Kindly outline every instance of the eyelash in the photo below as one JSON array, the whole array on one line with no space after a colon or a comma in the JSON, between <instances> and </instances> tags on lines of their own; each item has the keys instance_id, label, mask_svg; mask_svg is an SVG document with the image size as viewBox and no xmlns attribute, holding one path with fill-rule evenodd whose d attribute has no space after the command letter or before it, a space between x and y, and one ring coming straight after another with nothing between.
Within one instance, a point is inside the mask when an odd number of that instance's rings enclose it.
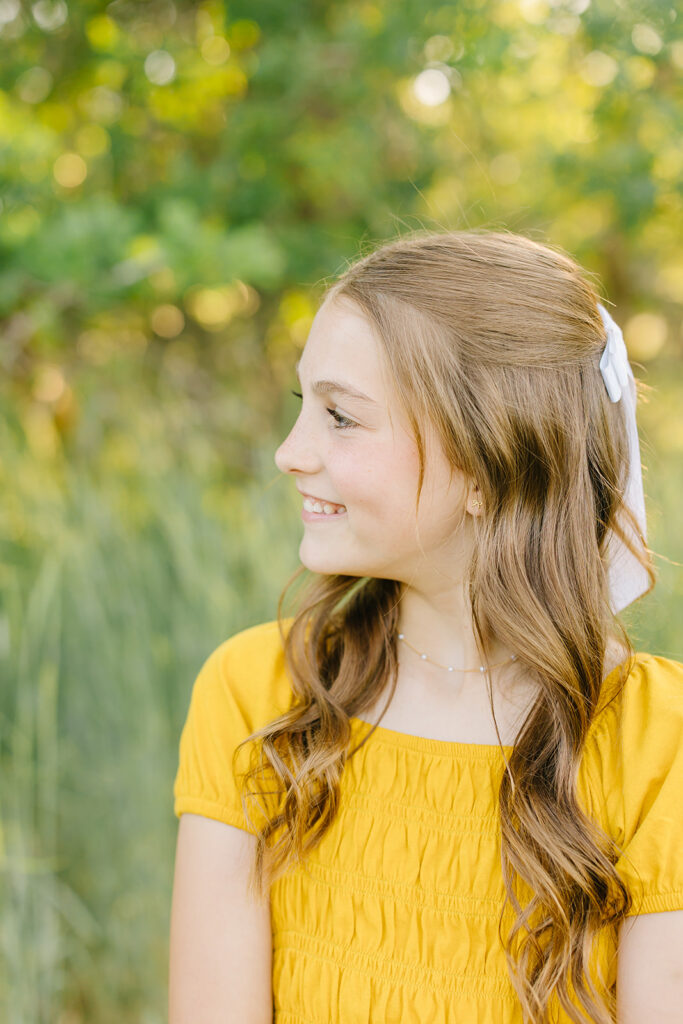
<instances>
[{"instance_id":1,"label":"eyelash","mask_svg":"<svg viewBox=\"0 0 683 1024\"><path fill-rule=\"evenodd\" d=\"M335 425L334 429L347 429L358 426L355 422L340 414L333 409L327 408L328 413L335 419ZM295 391L290 392L295 396L301 399L304 398L302 394Z\"/></svg>"}]
</instances>

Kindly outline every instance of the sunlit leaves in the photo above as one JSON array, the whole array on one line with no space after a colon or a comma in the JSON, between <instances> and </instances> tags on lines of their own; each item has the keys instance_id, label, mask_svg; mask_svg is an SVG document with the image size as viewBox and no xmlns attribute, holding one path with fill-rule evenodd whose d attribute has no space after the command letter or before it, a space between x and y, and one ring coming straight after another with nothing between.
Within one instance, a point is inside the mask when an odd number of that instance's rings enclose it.
<instances>
[{"instance_id":1,"label":"sunlit leaves","mask_svg":"<svg viewBox=\"0 0 683 1024\"><path fill-rule=\"evenodd\" d=\"M74 336L88 336L98 316L117 323L134 311L147 346L217 339L224 364L243 342L247 323L252 337L268 337L270 313L279 296L333 272L355 251L353 239L386 237L397 230L397 218L445 225L494 224L544 234L598 271L627 318L650 312L667 321L666 341L640 347L654 360L681 345L672 325L681 281L674 224L681 221L683 160L672 129L675 78L683 64L683 52L665 5L641 2L636 13L598 0L467 0L457 5L360 0L352 4L284 7L268 0L252 5L211 0L185 6L168 0L117 0L109 4L0 0L0 42L14 40L0 69L0 255L11 268L0 282L0 316L19 314L32 325L22 349L27 364L39 350L45 304L56 303L49 327L51 342L69 353ZM236 314L230 296L241 286L257 299ZM282 321L283 357L299 343L295 328ZM97 350L116 352L117 339Z\"/></svg>"}]
</instances>

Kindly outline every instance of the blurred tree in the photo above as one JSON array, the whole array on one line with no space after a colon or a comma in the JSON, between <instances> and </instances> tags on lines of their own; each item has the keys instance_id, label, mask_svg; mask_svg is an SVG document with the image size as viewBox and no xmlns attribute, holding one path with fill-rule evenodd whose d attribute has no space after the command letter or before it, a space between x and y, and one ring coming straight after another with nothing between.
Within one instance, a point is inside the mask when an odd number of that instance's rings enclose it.
<instances>
[{"instance_id":1,"label":"blurred tree","mask_svg":"<svg viewBox=\"0 0 683 1024\"><path fill-rule=\"evenodd\" d=\"M623 319L645 309L659 316L660 349L680 353L677 331L683 273L675 236L682 209L683 159L678 141L682 52L674 7L656 0L617 4L606 0L464 0L449 5L418 0L294 4L117 0L111 3L3 0L0 10L0 136L1 140L0 317L4 330L5 399L35 401L35 381L43 360L63 368L77 415L53 415L58 435L83 455L96 453L101 431L83 432L94 414L81 411L114 385L141 371L152 395L164 387L200 398L218 439L227 435L215 405L232 392L234 403L228 429L241 452L254 428L266 428L307 329L319 285L359 251L410 226L504 226L561 244L601 276ZM309 293L292 322L286 296ZM250 470L243 457L233 464L237 474ZM167 375L167 358L185 370Z\"/></svg>"},{"instance_id":2,"label":"blurred tree","mask_svg":"<svg viewBox=\"0 0 683 1024\"><path fill-rule=\"evenodd\" d=\"M683 557L676 527L682 484L680 308L683 294L681 100L683 49L675 6L662 0L307 0L289 5L278 0L112 0L0 0L0 673L0 1019L16 1024L103 1024L114 1019L163 1024L173 832L170 789L191 679L218 638L273 615L280 586L297 563L298 514L272 489L272 451L294 416L288 389L324 283L363 251L410 228L506 227L564 247L600 277L639 369L658 390L639 418L652 544L676 559ZM663 564L660 588L625 615L637 647L679 657L683 582Z\"/></svg>"}]
</instances>

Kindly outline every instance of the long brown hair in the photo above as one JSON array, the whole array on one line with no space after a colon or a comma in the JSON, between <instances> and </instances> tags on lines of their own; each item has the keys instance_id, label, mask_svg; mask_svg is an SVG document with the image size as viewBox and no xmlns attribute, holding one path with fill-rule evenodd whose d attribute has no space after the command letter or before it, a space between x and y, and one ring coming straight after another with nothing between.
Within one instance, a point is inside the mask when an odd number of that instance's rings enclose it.
<instances>
[{"instance_id":1,"label":"long brown hair","mask_svg":"<svg viewBox=\"0 0 683 1024\"><path fill-rule=\"evenodd\" d=\"M517 734L500 786L501 858L507 905L514 913L513 925L503 940L508 967L527 1022L544 1024L553 993L573 1022L611 1023L615 1018L615 993L592 981L588 959L600 929L617 927L631 906L630 896L614 865L621 851L581 809L576 796L577 770L586 736L601 703L607 641L617 636L630 655L616 680L621 686L631 671L635 649L609 602L605 547L611 529L630 546L626 523L641 534L623 499L629 457L622 403L610 403L597 365L606 342L594 287L576 263L560 251L516 234L477 231L419 232L384 245L355 261L327 290L325 301L351 301L367 318L379 339L396 395L413 428L420 464L416 511L424 478L424 427L432 424L451 464L478 483L486 513L474 518L476 534L468 580L472 617L480 649L486 653L493 637L514 651L527 676L537 683L537 695ZM278 796L259 827L250 891L263 898L271 883L319 843L337 813L342 772L349 753L350 721L388 690L387 706L397 683L396 637L402 581L313 574L301 566L284 588L278 604L278 625L295 700L291 709L243 742L257 741L258 757L242 775L244 812L249 816L249 801L268 794ZM305 578L291 619L283 618L284 598L292 584ZM649 549L637 553L653 587L656 579Z\"/></svg>"}]
</instances>

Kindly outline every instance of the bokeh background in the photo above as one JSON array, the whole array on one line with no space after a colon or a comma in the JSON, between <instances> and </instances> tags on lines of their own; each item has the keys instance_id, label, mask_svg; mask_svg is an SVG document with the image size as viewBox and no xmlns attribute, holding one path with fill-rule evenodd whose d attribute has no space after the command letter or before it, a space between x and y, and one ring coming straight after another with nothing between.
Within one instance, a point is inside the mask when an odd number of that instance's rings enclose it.
<instances>
[{"instance_id":1,"label":"bokeh background","mask_svg":"<svg viewBox=\"0 0 683 1024\"><path fill-rule=\"evenodd\" d=\"M639 411L651 544L658 553L659 586L624 614L636 647L683 660L680 506L683 495L683 334L681 10L663 0L422 0L229 2L0 0L0 1019L11 1024L159 1024L166 1020L169 909L177 822L171 809L178 741L194 679L206 655L233 631L275 617L278 593L298 563L300 508L292 483L277 473L272 456L296 416L294 368L324 286L353 259L381 242L416 228L504 227L564 247L596 275L622 326L636 373L654 389Z\"/></svg>"}]
</instances>

